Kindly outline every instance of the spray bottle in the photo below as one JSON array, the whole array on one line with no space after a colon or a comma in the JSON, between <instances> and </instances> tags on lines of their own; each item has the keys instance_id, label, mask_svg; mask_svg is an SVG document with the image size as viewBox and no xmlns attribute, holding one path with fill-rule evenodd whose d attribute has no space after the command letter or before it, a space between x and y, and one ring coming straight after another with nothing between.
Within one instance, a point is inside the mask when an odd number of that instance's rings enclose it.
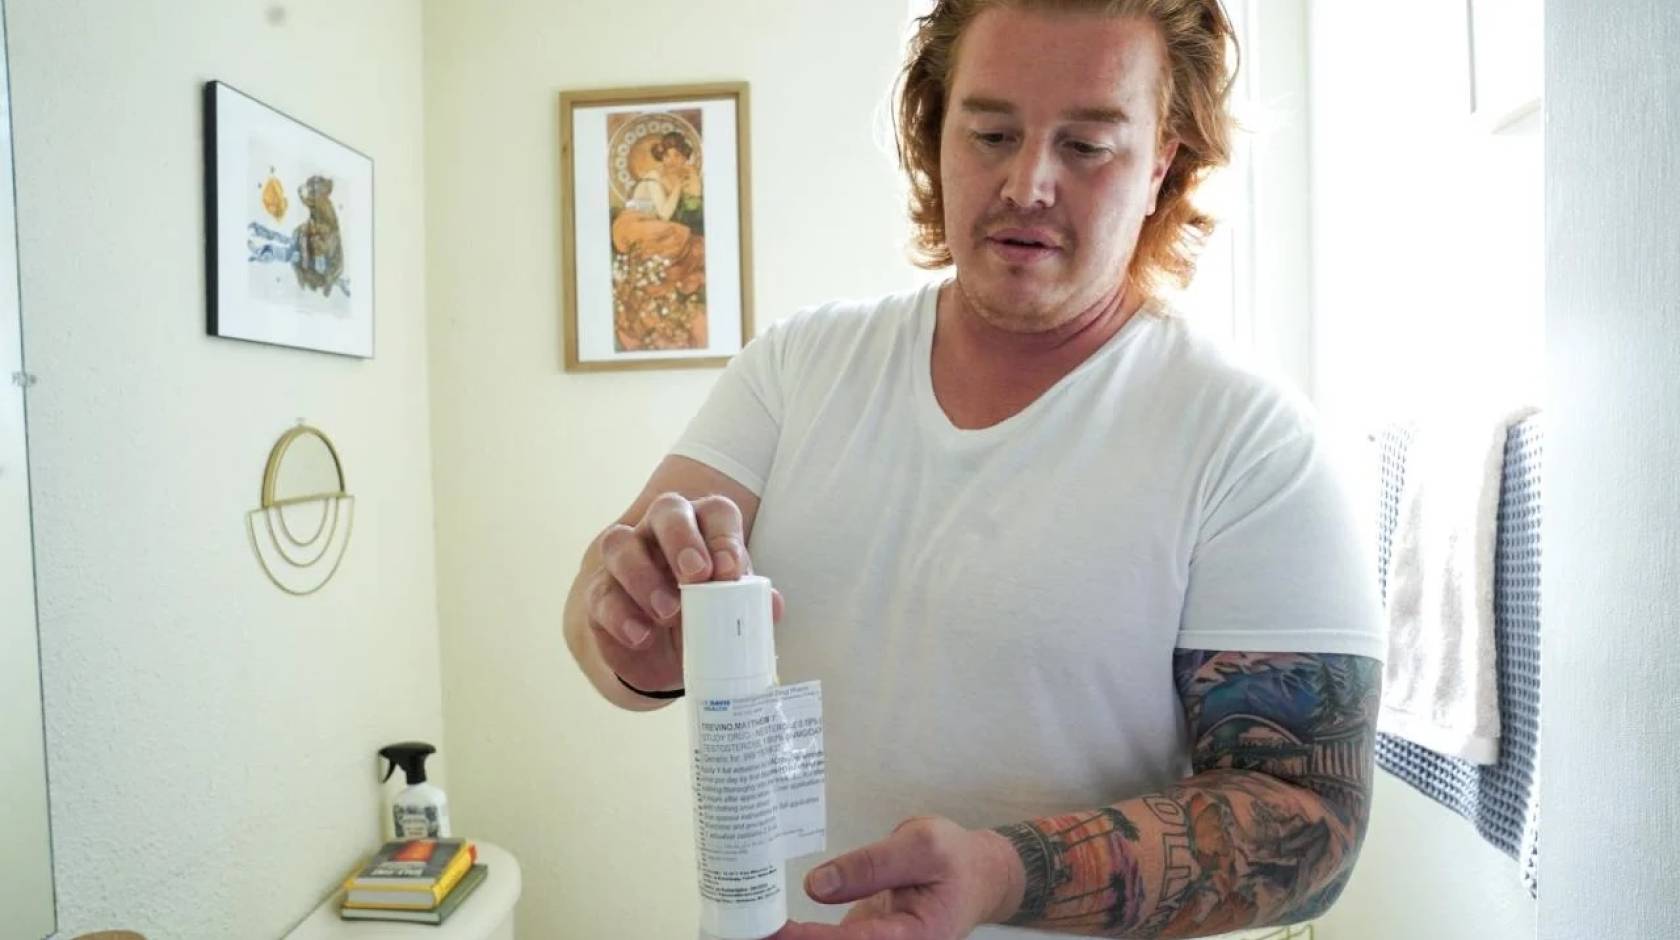
<instances>
[{"instance_id":1,"label":"spray bottle","mask_svg":"<svg viewBox=\"0 0 1680 940\"><path fill-rule=\"evenodd\" d=\"M394 838L400 840L420 838L446 838L451 835L446 794L442 789L427 782L424 759L436 751L435 746L422 742L404 742L380 748L379 755L390 763L383 779L388 780L398 766L402 767L408 785L392 801L391 812Z\"/></svg>"}]
</instances>

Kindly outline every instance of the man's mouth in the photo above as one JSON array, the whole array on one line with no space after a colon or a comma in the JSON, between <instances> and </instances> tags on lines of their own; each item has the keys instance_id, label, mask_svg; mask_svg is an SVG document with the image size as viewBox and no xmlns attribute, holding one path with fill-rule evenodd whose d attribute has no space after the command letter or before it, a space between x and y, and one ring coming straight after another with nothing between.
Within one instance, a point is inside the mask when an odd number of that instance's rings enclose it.
<instances>
[{"instance_id":1,"label":"man's mouth","mask_svg":"<svg viewBox=\"0 0 1680 940\"><path fill-rule=\"evenodd\" d=\"M1062 242L1052 230L1036 228L1009 228L993 231L986 236L986 241L991 250L1005 263L1012 267L1033 265L1057 257L1062 251Z\"/></svg>"},{"instance_id":2,"label":"man's mouth","mask_svg":"<svg viewBox=\"0 0 1680 940\"><path fill-rule=\"evenodd\" d=\"M1010 228L993 232L988 236L989 240L1005 245L1024 248L1059 249L1060 243L1053 234L1043 230L1035 229Z\"/></svg>"}]
</instances>

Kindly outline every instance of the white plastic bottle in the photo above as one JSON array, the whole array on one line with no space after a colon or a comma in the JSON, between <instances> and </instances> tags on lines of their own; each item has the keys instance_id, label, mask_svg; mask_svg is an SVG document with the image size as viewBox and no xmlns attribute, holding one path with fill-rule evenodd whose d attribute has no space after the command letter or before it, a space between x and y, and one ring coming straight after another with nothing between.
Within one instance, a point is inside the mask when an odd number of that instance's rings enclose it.
<instances>
[{"instance_id":1,"label":"white plastic bottle","mask_svg":"<svg viewBox=\"0 0 1680 940\"><path fill-rule=\"evenodd\" d=\"M408 786L393 798L391 812L394 839L401 840L420 838L447 838L451 836L446 793L440 788L426 781L425 759L437 749L425 742L405 742L386 746L378 753L391 763L384 777L387 781L398 766L402 767Z\"/></svg>"},{"instance_id":2,"label":"white plastic bottle","mask_svg":"<svg viewBox=\"0 0 1680 940\"><path fill-rule=\"evenodd\" d=\"M702 751L702 721L727 715L727 702L770 690L776 683L770 581L757 575L735 581L683 585L681 599L686 697L688 704L701 906L700 935L707 940L761 940L776 933L788 920L785 867L775 842L776 804L772 781L763 777L749 782L745 775L729 778L729 793L721 787L731 761L719 756L717 723L710 726L712 746Z\"/></svg>"}]
</instances>

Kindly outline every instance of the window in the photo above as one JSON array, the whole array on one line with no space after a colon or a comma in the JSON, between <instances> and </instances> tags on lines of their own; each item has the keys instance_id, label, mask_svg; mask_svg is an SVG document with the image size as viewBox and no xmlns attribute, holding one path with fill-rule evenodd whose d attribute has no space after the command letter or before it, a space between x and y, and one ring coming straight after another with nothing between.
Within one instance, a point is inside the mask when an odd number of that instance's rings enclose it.
<instances>
[{"instance_id":1,"label":"window","mask_svg":"<svg viewBox=\"0 0 1680 940\"><path fill-rule=\"evenodd\" d=\"M1322 410L1350 436L1389 422L1482 403L1538 404L1542 391L1543 335L1542 133L1537 114L1538 58L1517 56L1518 68L1534 70L1529 117L1511 124L1473 113L1472 59L1464 7L1451 4L1409 5L1402 16L1394 8L1324 2L1313 5L1311 67L1315 327L1314 396ZM1463 68L1418 68L1419 62L1462 63ZM1538 50L1537 24L1524 31Z\"/></svg>"}]
</instances>

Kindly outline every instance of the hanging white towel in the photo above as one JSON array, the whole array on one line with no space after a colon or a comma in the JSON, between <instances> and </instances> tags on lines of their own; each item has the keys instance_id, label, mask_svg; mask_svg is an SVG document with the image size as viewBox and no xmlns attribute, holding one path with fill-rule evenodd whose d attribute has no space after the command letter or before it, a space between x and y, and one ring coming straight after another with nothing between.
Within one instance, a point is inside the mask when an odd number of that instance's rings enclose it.
<instances>
[{"instance_id":1,"label":"hanging white towel","mask_svg":"<svg viewBox=\"0 0 1680 940\"><path fill-rule=\"evenodd\" d=\"M1504 451L1509 425L1535 412L1535 408L1500 409L1498 420L1463 415L1421 423L1409 446L1389 570L1386 614L1390 636L1378 730L1405 738L1437 752L1484 765L1497 762L1500 727L1497 690L1493 597L1497 513Z\"/></svg>"}]
</instances>

